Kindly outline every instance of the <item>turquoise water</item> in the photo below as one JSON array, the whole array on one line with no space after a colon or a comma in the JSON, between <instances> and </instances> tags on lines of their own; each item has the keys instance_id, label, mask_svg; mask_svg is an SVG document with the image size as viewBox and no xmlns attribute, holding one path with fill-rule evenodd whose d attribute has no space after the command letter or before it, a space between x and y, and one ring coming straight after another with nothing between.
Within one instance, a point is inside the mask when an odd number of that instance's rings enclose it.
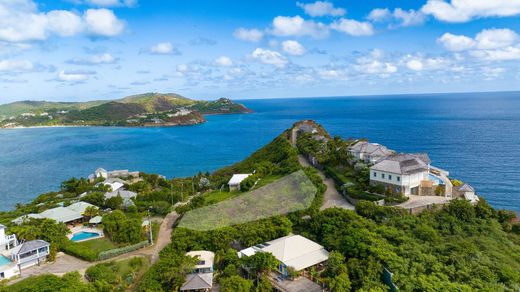
<instances>
[{"instance_id":1,"label":"turquoise water","mask_svg":"<svg viewBox=\"0 0 520 292\"><path fill-rule=\"evenodd\" d=\"M8 258L2 255L0 255L0 266L3 266L11 263L11 260Z\"/></svg>"},{"instance_id":2,"label":"turquoise water","mask_svg":"<svg viewBox=\"0 0 520 292\"><path fill-rule=\"evenodd\" d=\"M70 240L73 241L78 241L99 237L99 233L81 231L81 232L76 233L72 236Z\"/></svg>"},{"instance_id":3,"label":"turquoise water","mask_svg":"<svg viewBox=\"0 0 520 292\"><path fill-rule=\"evenodd\" d=\"M211 171L241 160L301 119L313 119L324 125L332 134L344 137L365 137L400 152L428 152L435 166L448 170L451 175L469 183L496 207L520 210L520 102L520 93L487 93L483 94L467 94L326 98L250 100L243 102L254 110L255 114L208 116L208 123L196 126L163 128L57 128L0 130L0 210L10 209L18 202L28 202L40 193L57 189L62 181L73 176L86 177L98 167L109 169L127 169L158 173L171 177L192 175L200 171Z\"/></svg>"}]
</instances>

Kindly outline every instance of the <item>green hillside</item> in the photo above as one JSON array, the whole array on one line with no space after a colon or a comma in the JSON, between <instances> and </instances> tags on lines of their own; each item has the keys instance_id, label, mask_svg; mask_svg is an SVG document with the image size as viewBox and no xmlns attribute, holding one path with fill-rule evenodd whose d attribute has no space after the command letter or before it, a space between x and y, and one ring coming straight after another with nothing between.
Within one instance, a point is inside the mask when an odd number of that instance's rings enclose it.
<instances>
[{"instance_id":1,"label":"green hillside","mask_svg":"<svg viewBox=\"0 0 520 292\"><path fill-rule=\"evenodd\" d=\"M64 125L87 126L91 125L102 126L166 126L191 125L205 122L203 114L215 114L246 113L251 111L244 106L224 98L213 101L197 101L172 93L147 93L134 95L114 100L103 100L84 102L58 102L36 101L23 101L0 105L0 128L39 126L53 126Z\"/></svg>"}]
</instances>

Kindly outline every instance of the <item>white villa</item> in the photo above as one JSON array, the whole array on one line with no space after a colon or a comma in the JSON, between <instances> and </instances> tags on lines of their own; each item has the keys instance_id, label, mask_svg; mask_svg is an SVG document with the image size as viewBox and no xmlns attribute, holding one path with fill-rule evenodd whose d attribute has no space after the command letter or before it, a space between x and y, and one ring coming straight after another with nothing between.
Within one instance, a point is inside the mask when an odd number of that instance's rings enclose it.
<instances>
[{"instance_id":1,"label":"white villa","mask_svg":"<svg viewBox=\"0 0 520 292\"><path fill-rule=\"evenodd\" d=\"M325 250L323 246L304 237L299 235L289 235L268 242L244 249L238 252L238 257L251 256L258 252L267 252L272 254L279 262L279 273L285 276L288 275L287 267L292 267L297 271L301 271L310 267L318 265L328 260L329 252Z\"/></svg>"},{"instance_id":2,"label":"white villa","mask_svg":"<svg viewBox=\"0 0 520 292\"><path fill-rule=\"evenodd\" d=\"M0 280L7 279L20 274L22 269L38 264L46 259L50 250L50 244L42 240L35 240L19 243L15 235L5 235L5 231L6 227L0 224Z\"/></svg>"},{"instance_id":3,"label":"white villa","mask_svg":"<svg viewBox=\"0 0 520 292\"><path fill-rule=\"evenodd\" d=\"M375 185L380 184L393 191L405 195L419 195L421 185L429 185L431 188L432 181L429 180L429 174L431 162L427 154L396 154L387 157L370 167L370 184Z\"/></svg>"},{"instance_id":4,"label":"white villa","mask_svg":"<svg viewBox=\"0 0 520 292\"><path fill-rule=\"evenodd\" d=\"M395 151L391 150L384 146L376 143L370 143L367 141L358 141L353 145L349 147L348 152L352 155L358 160L364 161L365 163L372 164L377 162L390 155L395 154Z\"/></svg>"},{"instance_id":5,"label":"white villa","mask_svg":"<svg viewBox=\"0 0 520 292\"><path fill-rule=\"evenodd\" d=\"M67 223L75 221L81 221L84 217L83 213L85 212L86 208L92 206L97 207L87 202L77 202L65 207L58 207L46 210L40 213L36 214L32 213L21 216L11 221L12 222L18 225L22 224L26 221L32 218L35 219L51 219L57 222L62 223Z\"/></svg>"},{"instance_id":6,"label":"white villa","mask_svg":"<svg viewBox=\"0 0 520 292\"><path fill-rule=\"evenodd\" d=\"M240 183L252 174L234 174L230 180L229 179L228 185L230 190L240 190Z\"/></svg>"},{"instance_id":7,"label":"white villa","mask_svg":"<svg viewBox=\"0 0 520 292\"><path fill-rule=\"evenodd\" d=\"M186 276L185 282L179 291L211 291L213 284L213 266L215 254L210 251L192 251L185 254L189 256L198 258L198 262L195 267L194 271Z\"/></svg>"}]
</instances>

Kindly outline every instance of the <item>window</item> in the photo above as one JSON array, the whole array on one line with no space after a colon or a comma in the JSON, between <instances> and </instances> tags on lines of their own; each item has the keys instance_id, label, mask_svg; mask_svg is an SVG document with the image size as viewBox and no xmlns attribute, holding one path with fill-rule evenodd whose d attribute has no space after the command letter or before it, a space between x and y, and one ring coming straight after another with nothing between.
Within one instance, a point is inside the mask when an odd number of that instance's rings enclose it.
<instances>
[{"instance_id":1,"label":"window","mask_svg":"<svg viewBox=\"0 0 520 292\"><path fill-rule=\"evenodd\" d=\"M398 177L396 178L399 183L400 180L400 176L396 176Z\"/></svg>"},{"instance_id":2,"label":"window","mask_svg":"<svg viewBox=\"0 0 520 292\"><path fill-rule=\"evenodd\" d=\"M390 175L388 176L389 180L392 180L392 175Z\"/></svg>"},{"instance_id":3,"label":"window","mask_svg":"<svg viewBox=\"0 0 520 292\"><path fill-rule=\"evenodd\" d=\"M373 177L377 177L377 173L375 172L373 172Z\"/></svg>"},{"instance_id":4,"label":"window","mask_svg":"<svg viewBox=\"0 0 520 292\"><path fill-rule=\"evenodd\" d=\"M384 173L380 176L384 179L385 178L385 174Z\"/></svg>"}]
</instances>

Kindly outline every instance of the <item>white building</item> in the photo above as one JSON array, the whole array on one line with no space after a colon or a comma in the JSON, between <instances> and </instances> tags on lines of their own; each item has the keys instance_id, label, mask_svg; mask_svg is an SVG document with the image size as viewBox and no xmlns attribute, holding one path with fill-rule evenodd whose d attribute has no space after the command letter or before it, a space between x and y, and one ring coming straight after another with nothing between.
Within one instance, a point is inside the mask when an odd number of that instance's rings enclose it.
<instances>
[{"instance_id":1,"label":"white building","mask_svg":"<svg viewBox=\"0 0 520 292\"><path fill-rule=\"evenodd\" d=\"M209 291L212 289L213 277L213 266L215 254L210 251L192 251L185 254L191 257L196 257L198 260L194 270L186 276L185 282L179 291Z\"/></svg>"},{"instance_id":2,"label":"white building","mask_svg":"<svg viewBox=\"0 0 520 292\"><path fill-rule=\"evenodd\" d=\"M230 190L240 190L240 183L252 174L234 174L230 180L229 179L228 185Z\"/></svg>"},{"instance_id":3,"label":"white building","mask_svg":"<svg viewBox=\"0 0 520 292\"><path fill-rule=\"evenodd\" d=\"M8 279L20 274L22 269L38 264L46 259L50 250L50 244L42 240L35 240L19 243L15 235L5 235L5 231L6 227L0 224L0 280L4 279Z\"/></svg>"},{"instance_id":4,"label":"white building","mask_svg":"<svg viewBox=\"0 0 520 292\"><path fill-rule=\"evenodd\" d=\"M386 189L390 188L393 192L408 195L418 195L421 182L429 182L429 171L431 162L427 154L396 154L387 157L370 167L370 184L375 185L382 184Z\"/></svg>"},{"instance_id":5,"label":"white building","mask_svg":"<svg viewBox=\"0 0 520 292\"><path fill-rule=\"evenodd\" d=\"M475 192L474 188L470 185L466 183L464 184L458 188L458 192L462 194L466 200L470 201L473 205L474 204L478 203L479 199Z\"/></svg>"},{"instance_id":6,"label":"white building","mask_svg":"<svg viewBox=\"0 0 520 292\"><path fill-rule=\"evenodd\" d=\"M18 225L20 225L27 221L31 219L51 219L57 222L62 223L69 223L69 222L82 220L84 216L83 213L85 212L86 208L91 206L96 207L90 203L84 202L77 202L65 207L58 207L46 210L38 214L29 214L23 215L11 221L12 222Z\"/></svg>"},{"instance_id":7,"label":"white building","mask_svg":"<svg viewBox=\"0 0 520 292\"><path fill-rule=\"evenodd\" d=\"M238 257L251 256L258 252L264 252L271 253L279 262L279 272L286 277L288 274L287 267L291 267L298 271L300 271L324 262L328 260L329 252L325 250L323 246L304 237L299 235L289 235L268 242L244 249L238 252Z\"/></svg>"},{"instance_id":8,"label":"white building","mask_svg":"<svg viewBox=\"0 0 520 292\"><path fill-rule=\"evenodd\" d=\"M348 150L350 154L354 156L355 158L364 162L372 164L377 162L390 155L395 154L395 151L391 150L384 146L379 144L374 143L370 143L367 141L357 141L354 145L350 146Z\"/></svg>"}]
</instances>

